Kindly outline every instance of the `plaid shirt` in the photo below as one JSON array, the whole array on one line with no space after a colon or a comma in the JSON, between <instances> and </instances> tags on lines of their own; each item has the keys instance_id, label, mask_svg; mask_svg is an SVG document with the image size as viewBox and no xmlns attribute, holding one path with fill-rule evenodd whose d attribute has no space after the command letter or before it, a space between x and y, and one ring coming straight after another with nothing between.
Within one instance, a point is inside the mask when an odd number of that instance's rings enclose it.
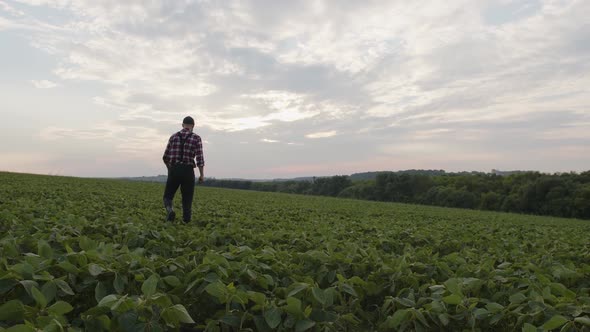
<instances>
[{"instance_id":1,"label":"plaid shirt","mask_svg":"<svg viewBox=\"0 0 590 332\"><path fill-rule=\"evenodd\" d=\"M163 156L164 163L167 165L182 164L189 164L193 166L193 168L197 166L204 167L203 149L200 136L197 135L191 132L187 129L182 129L182 130L172 135L170 138ZM181 136L184 141L184 154L181 161ZM195 157L196 159L196 165L195 162Z\"/></svg>"}]
</instances>

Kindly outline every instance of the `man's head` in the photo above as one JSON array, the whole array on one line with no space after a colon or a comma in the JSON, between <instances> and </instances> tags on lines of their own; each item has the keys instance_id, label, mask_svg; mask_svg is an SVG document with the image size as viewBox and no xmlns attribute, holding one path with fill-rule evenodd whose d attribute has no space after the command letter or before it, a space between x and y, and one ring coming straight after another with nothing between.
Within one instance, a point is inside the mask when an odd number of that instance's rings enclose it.
<instances>
[{"instance_id":1,"label":"man's head","mask_svg":"<svg viewBox=\"0 0 590 332\"><path fill-rule=\"evenodd\" d=\"M189 116L188 116L183 119L182 127L185 128L187 128L192 131L194 127L195 123L193 118Z\"/></svg>"}]
</instances>

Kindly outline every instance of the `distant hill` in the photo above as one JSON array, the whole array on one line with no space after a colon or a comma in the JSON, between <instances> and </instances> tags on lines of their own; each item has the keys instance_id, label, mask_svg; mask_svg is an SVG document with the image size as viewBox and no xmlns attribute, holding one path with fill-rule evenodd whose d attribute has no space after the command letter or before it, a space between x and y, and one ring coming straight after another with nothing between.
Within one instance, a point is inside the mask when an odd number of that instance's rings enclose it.
<instances>
[{"instance_id":1,"label":"distant hill","mask_svg":"<svg viewBox=\"0 0 590 332\"><path fill-rule=\"evenodd\" d=\"M535 171L526 171L518 170L508 171L504 171L493 169L492 169L491 173L500 176L508 176L516 174L520 174L533 172Z\"/></svg>"},{"instance_id":2,"label":"distant hill","mask_svg":"<svg viewBox=\"0 0 590 332\"><path fill-rule=\"evenodd\" d=\"M242 181L259 182L275 182L298 181L312 181L314 177L299 177L295 178L289 178L265 179L255 179L233 178L222 178L218 180ZM127 177L119 178L118 179L143 182L152 182L165 183L167 180L167 175L158 175L156 176Z\"/></svg>"},{"instance_id":3,"label":"distant hill","mask_svg":"<svg viewBox=\"0 0 590 332\"><path fill-rule=\"evenodd\" d=\"M159 182L164 183L168 180L166 175L158 175L156 176L152 176L132 177L128 177L120 178L120 179L133 181L148 182Z\"/></svg>"},{"instance_id":4,"label":"distant hill","mask_svg":"<svg viewBox=\"0 0 590 332\"><path fill-rule=\"evenodd\" d=\"M532 171L522 171L518 170L512 171L502 171L494 169L489 173L474 171L451 172L447 172L443 170L431 170L409 169L411 170L389 171L375 171L349 174L350 181L357 181L374 180L378 174L384 173L393 174L426 175L432 176L449 175L466 175L489 174L504 176L515 174L527 173ZM267 179L255 179L233 178L221 178L217 180L245 181L258 182L275 182L300 181L311 182L315 178L330 177L328 176L308 176L306 177L285 178ZM156 176L126 177L120 179L134 181L166 183L167 175L158 175Z\"/></svg>"},{"instance_id":5,"label":"distant hill","mask_svg":"<svg viewBox=\"0 0 590 332\"><path fill-rule=\"evenodd\" d=\"M372 180L376 178L378 174L384 173L393 174L400 174L423 175L441 175L448 174L443 170L420 170L410 169L412 170L390 171L375 171L371 172L355 173L350 175L350 179L353 181Z\"/></svg>"}]
</instances>

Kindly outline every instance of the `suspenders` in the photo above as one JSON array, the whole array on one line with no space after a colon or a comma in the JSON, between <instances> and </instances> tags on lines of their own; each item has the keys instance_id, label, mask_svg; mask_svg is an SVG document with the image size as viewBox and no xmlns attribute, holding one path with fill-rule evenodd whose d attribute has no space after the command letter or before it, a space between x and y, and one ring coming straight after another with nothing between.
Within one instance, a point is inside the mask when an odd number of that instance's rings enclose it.
<instances>
[{"instance_id":1,"label":"suspenders","mask_svg":"<svg viewBox=\"0 0 590 332\"><path fill-rule=\"evenodd\" d=\"M180 160L179 164L183 164L184 160L184 145L190 136L192 136L192 133L190 133L183 139L181 134L179 132L178 137L180 141Z\"/></svg>"}]
</instances>

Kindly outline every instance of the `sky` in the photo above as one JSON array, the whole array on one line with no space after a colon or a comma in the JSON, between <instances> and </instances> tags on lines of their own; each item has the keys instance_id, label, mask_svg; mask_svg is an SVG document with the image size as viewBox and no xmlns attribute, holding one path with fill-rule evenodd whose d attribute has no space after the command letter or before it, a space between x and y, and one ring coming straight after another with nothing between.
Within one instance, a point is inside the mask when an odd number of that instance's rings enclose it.
<instances>
[{"instance_id":1,"label":"sky","mask_svg":"<svg viewBox=\"0 0 590 332\"><path fill-rule=\"evenodd\" d=\"M178 130L185 115L196 119L195 131L204 141L206 177L227 178L284 178L300 176L348 174L367 171L415 169L443 169L448 171L537 170L544 172L584 171L590 169L590 0L455 0L445 1L367 0L309 1L103 0L0 0L0 170L91 177L146 176L166 173L161 157L169 137Z\"/></svg>"}]
</instances>

